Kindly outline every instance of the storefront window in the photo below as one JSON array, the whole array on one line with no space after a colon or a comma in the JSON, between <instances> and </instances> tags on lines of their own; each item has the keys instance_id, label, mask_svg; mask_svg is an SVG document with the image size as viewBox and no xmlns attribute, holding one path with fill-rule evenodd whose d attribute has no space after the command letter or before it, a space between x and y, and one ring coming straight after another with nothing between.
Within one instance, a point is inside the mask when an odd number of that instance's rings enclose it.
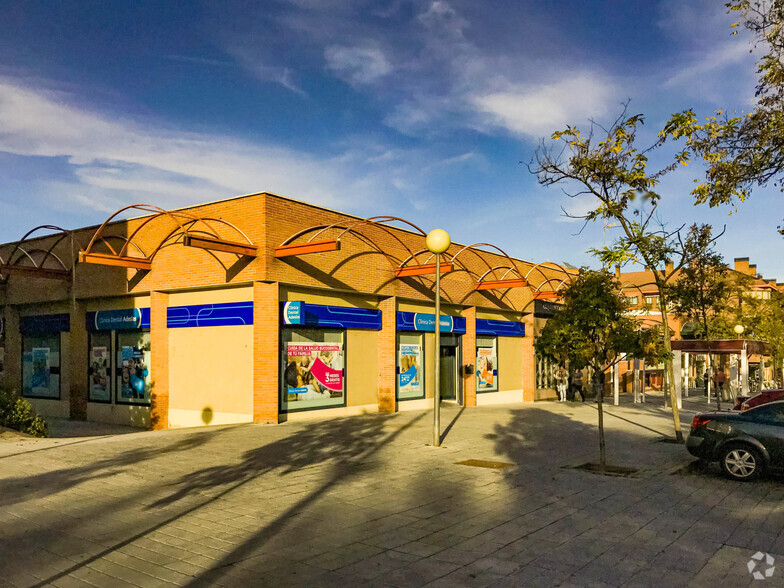
<instances>
[{"instance_id":1,"label":"storefront window","mask_svg":"<svg viewBox=\"0 0 784 588\"><path fill-rule=\"evenodd\" d=\"M146 331L118 331L116 335L116 399L116 403L149 405L151 388L150 367L151 363L150 350L150 333Z\"/></svg>"},{"instance_id":2,"label":"storefront window","mask_svg":"<svg viewBox=\"0 0 784 588\"><path fill-rule=\"evenodd\" d=\"M307 329L293 328L283 330L281 338L282 388L281 409L285 411L341 406L345 406L345 374L344 331L327 329Z\"/></svg>"},{"instance_id":3,"label":"storefront window","mask_svg":"<svg viewBox=\"0 0 784 588\"><path fill-rule=\"evenodd\" d=\"M23 363L22 367L23 377L23 396L38 398L60 399L60 332L23 337Z\"/></svg>"},{"instance_id":4,"label":"storefront window","mask_svg":"<svg viewBox=\"0 0 784 588\"><path fill-rule=\"evenodd\" d=\"M478 336L476 340L477 354L476 365L477 393L494 391L498 391L498 371L497 348L497 337L484 337Z\"/></svg>"},{"instance_id":5,"label":"storefront window","mask_svg":"<svg viewBox=\"0 0 784 588\"><path fill-rule=\"evenodd\" d=\"M398 348L397 359L397 396L399 400L424 398L424 365L423 361L424 353L424 344L423 335L419 334L398 333L397 338Z\"/></svg>"},{"instance_id":6,"label":"storefront window","mask_svg":"<svg viewBox=\"0 0 784 588\"><path fill-rule=\"evenodd\" d=\"M88 374L89 382L89 401L96 402L111 402L111 382L112 378L111 359L111 332L103 333L90 333L90 349Z\"/></svg>"}]
</instances>

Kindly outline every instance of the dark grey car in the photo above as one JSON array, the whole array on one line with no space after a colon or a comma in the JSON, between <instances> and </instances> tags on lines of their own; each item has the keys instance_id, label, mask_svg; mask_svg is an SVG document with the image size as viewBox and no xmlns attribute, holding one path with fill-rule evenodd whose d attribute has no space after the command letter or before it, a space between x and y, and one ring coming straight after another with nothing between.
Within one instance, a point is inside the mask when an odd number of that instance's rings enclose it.
<instances>
[{"instance_id":1,"label":"dark grey car","mask_svg":"<svg viewBox=\"0 0 784 588\"><path fill-rule=\"evenodd\" d=\"M775 470L784 469L784 400L759 406L743 412L717 412L697 414L694 418L686 446L689 452L696 457L708 461L718 461L726 474L734 479L746 481L754 479L768 469Z\"/></svg>"}]
</instances>

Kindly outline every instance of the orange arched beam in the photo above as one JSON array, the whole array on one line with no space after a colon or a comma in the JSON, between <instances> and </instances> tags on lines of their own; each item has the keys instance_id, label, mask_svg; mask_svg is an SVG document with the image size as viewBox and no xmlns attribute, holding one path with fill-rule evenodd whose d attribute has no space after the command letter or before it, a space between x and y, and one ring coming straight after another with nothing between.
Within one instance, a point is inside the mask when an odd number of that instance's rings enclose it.
<instances>
[{"instance_id":1,"label":"orange arched beam","mask_svg":"<svg viewBox=\"0 0 784 588\"><path fill-rule=\"evenodd\" d=\"M340 250L340 238L320 241L308 241L304 243L289 244L294 240L311 231L318 231L317 235L328 229L341 229L341 236L347 233L352 234L386 258L395 270L400 262L375 243L371 238L353 227L361 223L349 226L344 226L336 224L310 227L299 232L286 239L283 244L275 248L275 258L304 255L311 253Z\"/></svg>"},{"instance_id":2,"label":"orange arched beam","mask_svg":"<svg viewBox=\"0 0 784 588\"><path fill-rule=\"evenodd\" d=\"M0 274L6 277L12 274L18 274L51 279L72 280L72 268L68 268L64 262L53 252L55 247L65 239L70 238L73 244L75 240L73 233L55 225L41 225L30 230L16 244L9 255L7 263L0 263ZM28 249L23 245L32 234L40 230L52 230L61 233L47 249ZM48 268L43 266L50 257L59 264L60 268ZM36 262L31 253L43 253L40 262ZM18 263L24 258L28 259L32 265L22 265ZM21 255L14 257L17 253Z\"/></svg>"},{"instance_id":3,"label":"orange arched beam","mask_svg":"<svg viewBox=\"0 0 784 588\"><path fill-rule=\"evenodd\" d=\"M136 249L142 253L143 257L129 256L125 255L128 245L133 242L133 238L139 229L166 211L156 206L145 204L135 204L121 208L107 218L96 231L86 249L79 252L79 262L84 263L89 263L119 267L133 268L150 271L151 263L137 245ZM103 236L103 232L106 227L115 217L128 210L133 209L153 213L136 230L132 235L124 239L123 247L117 252L110 245ZM93 247L100 238L111 250L112 254L97 253L93 251Z\"/></svg>"},{"instance_id":4,"label":"orange arched beam","mask_svg":"<svg viewBox=\"0 0 784 588\"><path fill-rule=\"evenodd\" d=\"M377 251L389 257L388 253L382 250L379 246L363 233L359 232L356 228L362 225L368 225L378 227L399 243L413 258L413 253L407 245L383 223L395 221L407 224L423 236L425 235L421 228L401 218L389 216L378 216L360 220L350 225L344 225L337 224L313 226L298 232L288 238L279 246L274 249L276 258L339 250L341 237L348 232L353 234L360 235ZM341 233L333 239L316 240L318 236L331 229L340 229ZM314 231L316 232L304 243L293 243L297 238Z\"/></svg>"},{"instance_id":5,"label":"orange arched beam","mask_svg":"<svg viewBox=\"0 0 784 588\"><path fill-rule=\"evenodd\" d=\"M496 266L481 276L477 283L476 290L487 290L520 287L524 287L528 286L528 281L518 275L518 278L507 278L510 272L517 272L517 267ZM502 269L506 270L498 280L487 280L486 278L489 273Z\"/></svg>"},{"instance_id":6,"label":"orange arched beam","mask_svg":"<svg viewBox=\"0 0 784 588\"><path fill-rule=\"evenodd\" d=\"M541 283L533 292L533 299L552 299L561 297L559 290L565 285L567 281L566 279L559 281L555 278L549 278ZM543 286L551 284L553 282L557 282L556 287L552 290L540 290Z\"/></svg>"},{"instance_id":7,"label":"orange arched beam","mask_svg":"<svg viewBox=\"0 0 784 588\"><path fill-rule=\"evenodd\" d=\"M427 249L422 249L411 255L402 262L396 269L396 277L409 277L425 275L431 275L436 273L436 264L430 262L435 255ZM448 254L444 252L443 257L450 260L440 262L440 272L443 274L452 271L453 267L453 258L449 258ZM419 256L424 253L429 254L424 263L419 261ZM414 265L406 265L412 260L417 263ZM467 268L461 264L461 267L468 273Z\"/></svg>"},{"instance_id":8,"label":"orange arched beam","mask_svg":"<svg viewBox=\"0 0 784 588\"><path fill-rule=\"evenodd\" d=\"M189 213L178 211L167 211L156 206L147 204L135 204L122 208L111 215L99 228L93 236L86 250L79 252L79 261L104 265L134 268L144 270L150 270L153 257L173 234L182 234L184 244L205 249L211 249L256 257L257 249L242 231L230 223L217 219L204 219ZM120 250L116 252L102 234L107 225L122 212L132 209L152 213L126 238ZM172 219L177 226L156 248L148 257L132 240L149 223L163 216ZM230 226L245 238L249 243L240 243L223 240L211 226L210 221ZM209 233L189 235L187 227L199 222L203 223L209 229ZM99 239L108 246L112 254L95 253L92 248ZM127 255L128 245L132 245L143 255L140 257Z\"/></svg>"},{"instance_id":9,"label":"orange arched beam","mask_svg":"<svg viewBox=\"0 0 784 588\"><path fill-rule=\"evenodd\" d=\"M517 265L511 257L504 251L495 245L488 243L473 243L475 244L465 246L458 251L453 257L453 260L457 259L464 252L468 250L481 260L487 267L489 271L484 274L491 273L497 278L499 278L494 269L486 259L479 254L479 250L475 247L485 246L483 247L490 247L497 250L502 256L506 258L509 263L509 267L515 268L516 271L519 277L523 277L521 273L517 268ZM494 254L491 252L482 251L485 253Z\"/></svg>"},{"instance_id":10,"label":"orange arched beam","mask_svg":"<svg viewBox=\"0 0 784 588\"><path fill-rule=\"evenodd\" d=\"M252 257L257 257L258 249L244 233L233 224L222 219L208 218L194 218L186 222L181 226L171 231L148 257L151 262L159 250L170 241L175 241L181 237L183 245L193 247ZM245 239L246 243L225 240L211 227L210 222L227 226L235 231ZM199 223L203 224L210 230L204 231L193 228Z\"/></svg>"}]
</instances>

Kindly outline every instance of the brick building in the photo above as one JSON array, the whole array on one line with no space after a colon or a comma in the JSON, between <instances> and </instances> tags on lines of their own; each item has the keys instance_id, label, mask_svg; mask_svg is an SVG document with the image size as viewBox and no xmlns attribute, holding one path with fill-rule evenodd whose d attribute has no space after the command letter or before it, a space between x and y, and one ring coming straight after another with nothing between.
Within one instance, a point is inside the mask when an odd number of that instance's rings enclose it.
<instances>
[{"instance_id":1,"label":"brick building","mask_svg":"<svg viewBox=\"0 0 784 588\"><path fill-rule=\"evenodd\" d=\"M162 428L246 422L278 422L314 414L329 416L432 406L435 260L425 247L425 231L392 216L364 219L267 193L259 193L172 211L141 205L129 208L145 214L126 220L114 215L101 226L68 231L50 227L44 237L32 232L18 242L0 245L0 386L18 389L44 415ZM495 402L533 401L537 393L532 334L536 310L569 280L574 271L555 264L521 261L486 243L465 246L453 243L442 257L441 397L466 406Z\"/></svg>"}]
</instances>

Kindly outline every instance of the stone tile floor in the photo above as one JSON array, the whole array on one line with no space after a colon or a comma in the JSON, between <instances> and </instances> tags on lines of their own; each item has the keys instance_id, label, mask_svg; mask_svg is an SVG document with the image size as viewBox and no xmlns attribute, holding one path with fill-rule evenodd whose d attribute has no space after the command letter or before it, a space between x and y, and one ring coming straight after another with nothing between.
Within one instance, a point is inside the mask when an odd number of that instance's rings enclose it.
<instances>
[{"instance_id":1,"label":"stone tile floor","mask_svg":"<svg viewBox=\"0 0 784 588\"><path fill-rule=\"evenodd\" d=\"M635 477L602 476L573 468L598 459L595 404L557 402L472 408L443 407L442 426L450 428L441 448L431 447L432 412L418 411L276 425L243 425L157 432L131 432L59 423L61 437L39 440L6 435L0 440L0 586L341 586L764 586L784 586L784 484L780 478L745 484L722 479L717 468L693 468L684 447L657 441L672 434L672 418L657 395L648 394L649 403L634 406L626 396L620 406L605 405L608 455L611 464L639 468ZM746 565L758 551L775 557L773 575L756 581ZM682 420L686 432L694 412L707 409L703 397L685 398ZM515 464L501 469L458 464L469 459ZM764 559L751 570L765 572L770 567Z\"/></svg>"}]
</instances>

